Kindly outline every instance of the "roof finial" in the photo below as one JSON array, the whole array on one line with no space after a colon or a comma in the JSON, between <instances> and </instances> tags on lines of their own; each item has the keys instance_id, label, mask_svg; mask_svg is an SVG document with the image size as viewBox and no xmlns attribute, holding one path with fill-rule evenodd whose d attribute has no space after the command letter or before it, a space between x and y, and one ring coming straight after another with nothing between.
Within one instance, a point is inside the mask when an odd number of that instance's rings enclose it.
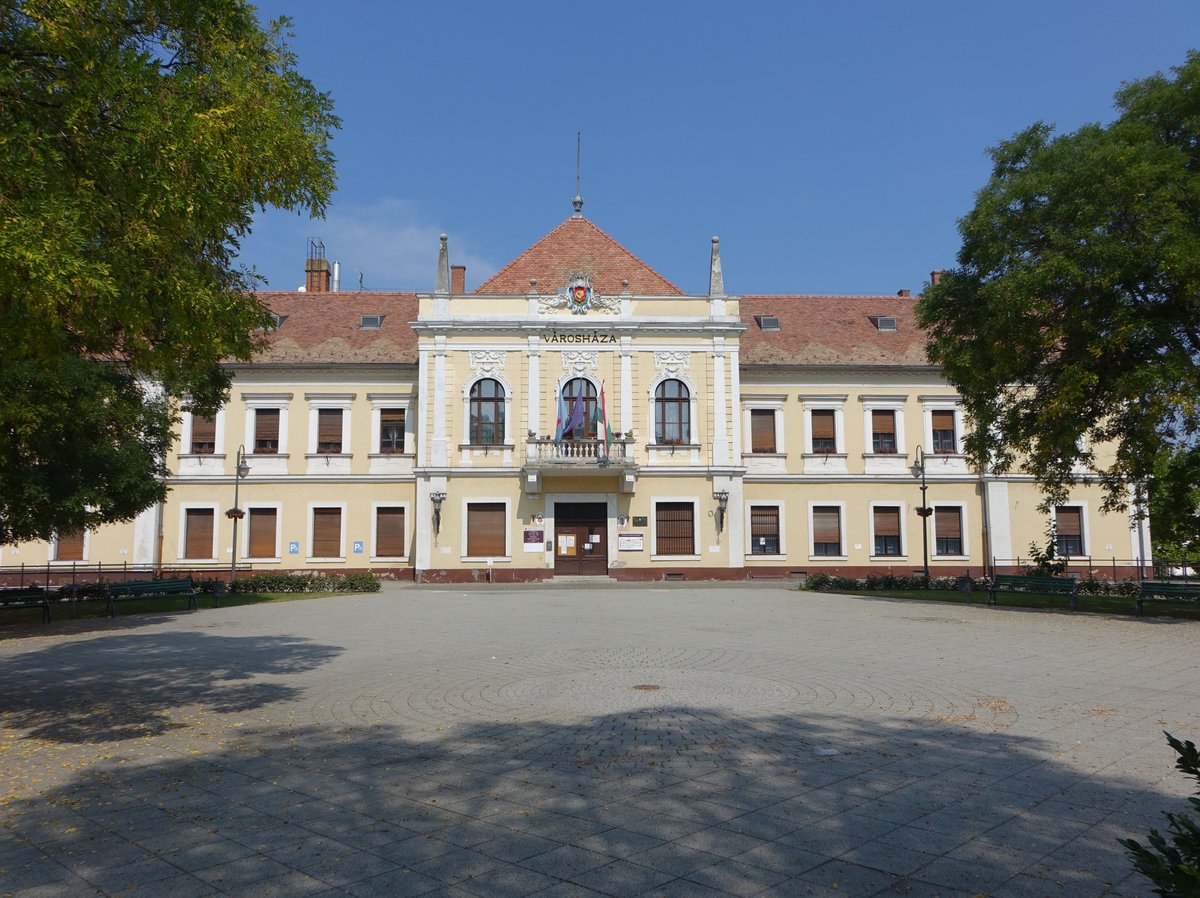
<instances>
[{"instance_id":1,"label":"roof finial","mask_svg":"<svg viewBox=\"0 0 1200 898\"><path fill-rule=\"evenodd\" d=\"M440 245L437 271L434 292L446 294L450 293L450 269L448 255L448 237L443 233L440 237Z\"/></svg>"},{"instance_id":2,"label":"roof finial","mask_svg":"<svg viewBox=\"0 0 1200 898\"><path fill-rule=\"evenodd\" d=\"M719 251L719 238L713 235L710 268L710 277L709 296L724 296L723 275Z\"/></svg>"},{"instance_id":3,"label":"roof finial","mask_svg":"<svg viewBox=\"0 0 1200 898\"><path fill-rule=\"evenodd\" d=\"M572 202L574 210L573 217L578 218L583 217L581 212L583 204L580 187L580 170L581 148L581 132L577 131L577 162L576 185L576 194Z\"/></svg>"}]
</instances>

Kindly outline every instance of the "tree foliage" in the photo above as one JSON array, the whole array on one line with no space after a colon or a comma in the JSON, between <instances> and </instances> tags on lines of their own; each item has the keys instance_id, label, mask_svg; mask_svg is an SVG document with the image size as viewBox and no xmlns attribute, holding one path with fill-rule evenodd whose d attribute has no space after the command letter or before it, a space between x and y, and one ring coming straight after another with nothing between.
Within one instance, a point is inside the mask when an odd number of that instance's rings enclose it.
<instances>
[{"instance_id":1,"label":"tree foliage","mask_svg":"<svg viewBox=\"0 0 1200 898\"><path fill-rule=\"evenodd\" d=\"M1151 829L1146 846L1132 839L1119 840L1128 850L1136 870L1153 882L1155 894L1168 898L1196 898L1200 893L1200 819L1181 813L1166 812L1169 832L1165 835L1156 829ZM1194 778L1200 783L1200 752L1191 740L1181 741L1165 732L1168 743L1177 754L1176 769ZM1187 800L1194 811L1200 812L1200 798L1192 797Z\"/></svg>"},{"instance_id":2,"label":"tree foliage","mask_svg":"<svg viewBox=\"0 0 1200 898\"><path fill-rule=\"evenodd\" d=\"M1117 118L1107 125L1092 124L1057 137L1049 126L1039 122L990 150L994 172L959 225L963 243L955 267L925 291L917 310L928 333L928 353L960 391L975 427L968 446L977 463L989 458L999 470L1022 464L1046 485L1050 502L1060 501L1082 466L1102 470L1109 509L1126 506L1130 482L1149 482L1161 460L1193 446L1200 424L1200 56L1194 53L1168 77L1161 74L1124 86L1116 95ZM1097 448L1115 451L1113 459L1096 459Z\"/></svg>"},{"instance_id":3,"label":"tree foliage","mask_svg":"<svg viewBox=\"0 0 1200 898\"><path fill-rule=\"evenodd\" d=\"M230 385L222 359L249 359L271 317L251 292L261 281L236 258L255 211L269 205L320 216L333 190L332 132L338 125L330 99L299 75L286 42L286 19L263 26L245 0L0 0L0 334L0 544L132 517L162 496L162 459L182 400L204 413L220 405Z\"/></svg>"}]
</instances>

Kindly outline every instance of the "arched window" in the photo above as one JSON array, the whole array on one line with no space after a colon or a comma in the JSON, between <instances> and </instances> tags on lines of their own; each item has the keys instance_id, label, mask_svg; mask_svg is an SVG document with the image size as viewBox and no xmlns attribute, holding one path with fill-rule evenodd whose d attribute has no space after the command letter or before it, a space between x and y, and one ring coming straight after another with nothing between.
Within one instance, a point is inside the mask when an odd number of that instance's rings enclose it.
<instances>
[{"instance_id":1,"label":"arched window","mask_svg":"<svg viewBox=\"0 0 1200 898\"><path fill-rule=\"evenodd\" d=\"M680 380L665 380L655 390L655 442L659 444L676 445L690 443L690 394L687 387Z\"/></svg>"},{"instance_id":2,"label":"arched window","mask_svg":"<svg viewBox=\"0 0 1200 898\"><path fill-rule=\"evenodd\" d=\"M503 386L495 379L482 379L472 386L469 399L469 428L467 436L468 443L472 445L503 445L505 433L504 410L505 399Z\"/></svg>"},{"instance_id":3,"label":"arched window","mask_svg":"<svg viewBox=\"0 0 1200 898\"><path fill-rule=\"evenodd\" d=\"M596 387L587 378L573 378L564 385L562 390L563 406L566 416L564 424L570 421L578 396L582 399L582 421L573 429L562 434L562 439L571 440L581 440L596 438L595 412L597 400Z\"/></svg>"}]
</instances>

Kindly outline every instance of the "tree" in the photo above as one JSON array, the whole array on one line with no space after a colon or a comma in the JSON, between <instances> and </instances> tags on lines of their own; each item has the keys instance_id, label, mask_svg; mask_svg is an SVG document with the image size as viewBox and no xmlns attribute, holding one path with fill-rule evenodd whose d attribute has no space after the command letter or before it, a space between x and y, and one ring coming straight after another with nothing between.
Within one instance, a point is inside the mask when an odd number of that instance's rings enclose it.
<instances>
[{"instance_id":1,"label":"tree","mask_svg":"<svg viewBox=\"0 0 1200 898\"><path fill-rule=\"evenodd\" d=\"M0 0L0 334L0 544L131 518L164 496L164 460L182 404L208 414L224 401L230 381L221 361L249 359L271 322L268 310L250 293L262 280L236 260L255 210L271 206L320 216L335 186L330 138L338 123L330 99L298 74L283 19L262 26L245 0Z\"/></svg>"},{"instance_id":2,"label":"tree","mask_svg":"<svg viewBox=\"0 0 1200 898\"><path fill-rule=\"evenodd\" d=\"M928 333L928 353L960 391L974 427L968 446L977 463L989 458L1002 471L1019 462L1046 485L1049 504L1063 500L1081 465L1102 470L1108 510L1128 507L1131 485L1150 482L1162 459L1190 450L1200 429L1200 147L1200 55L1192 52L1180 68L1126 85L1116 94L1116 120L1055 137L1051 127L1039 122L990 150L994 172L959 225L963 242L954 268L926 289L918 305L919 320ZM1098 448L1115 453L1111 460L1096 458Z\"/></svg>"}]
</instances>

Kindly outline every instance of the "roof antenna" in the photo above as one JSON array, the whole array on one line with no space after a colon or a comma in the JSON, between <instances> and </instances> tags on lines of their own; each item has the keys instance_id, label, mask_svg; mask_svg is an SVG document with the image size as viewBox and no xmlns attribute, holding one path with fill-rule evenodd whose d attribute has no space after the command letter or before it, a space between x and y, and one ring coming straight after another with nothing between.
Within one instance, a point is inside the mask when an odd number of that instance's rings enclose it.
<instances>
[{"instance_id":1,"label":"roof antenna","mask_svg":"<svg viewBox=\"0 0 1200 898\"><path fill-rule=\"evenodd\" d=\"M580 168L581 146L581 132L577 131L577 156L576 189L576 194L573 200L574 218L582 218L582 212L583 200L581 196L580 187Z\"/></svg>"},{"instance_id":2,"label":"roof antenna","mask_svg":"<svg viewBox=\"0 0 1200 898\"><path fill-rule=\"evenodd\" d=\"M359 290L361 291L365 290L364 283L364 270L361 265L357 266L358 280Z\"/></svg>"}]
</instances>

